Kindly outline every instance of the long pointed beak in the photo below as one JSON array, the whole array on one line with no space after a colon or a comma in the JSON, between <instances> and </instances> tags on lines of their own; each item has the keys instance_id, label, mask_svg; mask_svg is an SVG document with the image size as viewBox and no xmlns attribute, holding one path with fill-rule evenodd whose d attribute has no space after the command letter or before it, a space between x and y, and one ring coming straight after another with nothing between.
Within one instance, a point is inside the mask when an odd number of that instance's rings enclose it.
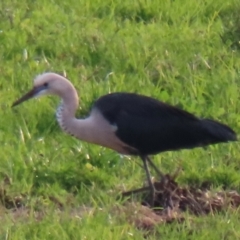
<instances>
[{"instance_id":1,"label":"long pointed beak","mask_svg":"<svg viewBox=\"0 0 240 240\"><path fill-rule=\"evenodd\" d=\"M13 103L12 106L13 107L20 104L21 103L30 99L34 97L38 93L38 89L34 88L32 89L20 98Z\"/></svg>"},{"instance_id":2,"label":"long pointed beak","mask_svg":"<svg viewBox=\"0 0 240 240\"><path fill-rule=\"evenodd\" d=\"M42 85L42 86L33 87L33 88L19 99L15 101L12 105L12 107L13 107L20 104L21 103L30 99L34 97L40 96L47 93L47 86Z\"/></svg>"}]
</instances>

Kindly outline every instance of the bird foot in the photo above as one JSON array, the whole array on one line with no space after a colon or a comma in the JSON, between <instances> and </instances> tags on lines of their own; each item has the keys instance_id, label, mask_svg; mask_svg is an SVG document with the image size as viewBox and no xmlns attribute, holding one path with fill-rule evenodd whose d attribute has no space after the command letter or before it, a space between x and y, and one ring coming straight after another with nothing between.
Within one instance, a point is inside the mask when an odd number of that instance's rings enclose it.
<instances>
[{"instance_id":1,"label":"bird foot","mask_svg":"<svg viewBox=\"0 0 240 240\"><path fill-rule=\"evenodd\" d=\"M148 186L144 187L128 191L122 193L122 196L125 197L131 196L131 195L145 192L150 190L150 188L151 187Z\"/></svg>"},{"instance_id":2,"label":"bird foot","mask_svg":"<svg viewBox=\"0 0 240 240\"><path fill-rule=\"evenodd\" d=\"M161 177L159 181L152 181L154 189L153 187L153 190L151 186L147 186L140 188L128 191L122 193L122 197L129 197L129 196L141 193L149 192L148 196L147 197L144 202L144 205L148 205L150 207L154 207L158 198L158 196L168 189L169 185L170 184L174 181L179 174L182 169L181 167L178 167L174 173L170 175L171 174L165 174L162 176ZM167 198L164 205L167 207L172 208L173 206L172 202L170 197L167 197Z\"/></svg>"},{"instance_id":3,"label":"bird foot","mask_svg":"<svg viewBox=\"0 0 240 240\"><path fill-rule=\"evenodd\" d=\"M149 186L145 186L147 187L144 187L128 191L124 192L122 192L122 197L128 197L136 194L143 193L149 191L148 200L146 201L145 202L146 205L149 205L149 207L154 207L155 196L156 190L152 191L151 187Z\"/></svg>"}]
</instances>

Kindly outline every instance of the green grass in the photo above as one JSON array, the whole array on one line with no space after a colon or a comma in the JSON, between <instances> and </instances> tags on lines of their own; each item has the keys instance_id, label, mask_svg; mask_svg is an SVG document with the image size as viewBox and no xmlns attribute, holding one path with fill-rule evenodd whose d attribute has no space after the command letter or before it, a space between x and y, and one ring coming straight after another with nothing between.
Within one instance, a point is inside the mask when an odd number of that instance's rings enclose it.
<instances>
[{"instance_id":1,"label":"green grass","mask_svg":"<svg viewBox=\"0 0 240 240\"><path fill-rule=\"evenodd\" d=\"M200 116L217 119L228 124L239 133L240 127L239 91L240 79L240 4L235 0L226 1L222 0L190 1L185 0L167 1L148 0L126 1L95 0L91 1L53 1L8 0L0 2L0 141L1 145L0 158L0 184L11 198L22 196L24 208L30 212L17 215L12 211L1 207L0 230L0 239L144 239L144 232L134 227L124 214L116 214L112 209L117 205L122 205L121 201L116 199L120 191L142 186L144 178L144 174L137 161L130 161L109 150L78 141L62 133L55 120L54 112L59 100L51 97L30 101L14 109L10 107L12 102L31 87L34 76L45 71L66 72L67 76L77 88L81 98L81 106L77 116L86 115L93 101L98 97L111 91L125 91L142 93L181 107ZM214 145L205 149L164 153L153 158L165 172L173 172L180 164L184 170L177 180L182 184L198 184L206 180L210 181L214 188L240 189L240 177L239 173L240 157L239 143ZM189 216L183 224L158 225L148 239L236 239L240 238L239 221L239 211L229 211L212 216L196 217ZM85 205L88 210L81 210Z\"/></svg>"}]
</instances>

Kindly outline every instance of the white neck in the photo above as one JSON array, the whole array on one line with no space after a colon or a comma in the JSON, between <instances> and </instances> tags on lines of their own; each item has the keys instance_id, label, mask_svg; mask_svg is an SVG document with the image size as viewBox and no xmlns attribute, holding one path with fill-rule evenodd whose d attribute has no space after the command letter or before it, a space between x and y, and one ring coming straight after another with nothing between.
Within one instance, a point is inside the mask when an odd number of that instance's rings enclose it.
<instances>
[{"instance_id":1,"label":"white neck","mask_svg":"<svg viewBox=\"0 0 240 240\"><path fill-rule=\"evenodd\" d=\"M72 85L68 85L68 89L67 94L60 96L61 97L62 97L61 103L58 108L56 113L56 117L59 124L62 130L67 133L71 135L76 136L82 140L86 140L81 130L85 128L86 122L84 119L76 119L75 116L76 111L79 105L78 100L79 102L78 95L76 91L76 90Z\"/></svg>"},{"instance_id":2,"label":"white neck","mask_svg":"<svg viewBox=\"0 0 240 240\"><path fill-rule=\"evenodd\" d=\"M93 109L90 116L85 119L77 119L72 112L69 112L68 105L63 101L58 108L57 113L57 119L59 124L63 131L77 138L87 142L103 146L114 150L120 153L124 154L128 154L128 150L130 147L125 144L118 139L115 134L117 127L113 125L111 125L104 119L102 115L97 109Z\"/></svg>"},{"instance_id":3,"label":"white neck","mask_svg":"<svg viewBox=\"0 0 240 240\"><path fill-rule=\"evenodd\" d=\"M93 117L89 117L85 119L77 119L75 116L75 110L65 101L63 99L57 110L56 114L57 120L61 128L64 132L84 141L92 143L97 143L94 137L95 136L94 132L95 126L93 121Z\"/></svg>"},{"instance_id":4,"label":"white neck","mask_svg":"<svg viewBox=\"0 0 240 240\"><path fill-rule=\"evenodd\" d=\"M82 131L80 130L85 128L86 121L84 120L86 119L76 119L75 114L76 110L69 108L69 104L63 100L62 101L57 110L56 115L57 120L62 130L67 133L73 136L79 135L77 136L83 140L87 140L81 135Z\"/></svg>"}]
</instances>

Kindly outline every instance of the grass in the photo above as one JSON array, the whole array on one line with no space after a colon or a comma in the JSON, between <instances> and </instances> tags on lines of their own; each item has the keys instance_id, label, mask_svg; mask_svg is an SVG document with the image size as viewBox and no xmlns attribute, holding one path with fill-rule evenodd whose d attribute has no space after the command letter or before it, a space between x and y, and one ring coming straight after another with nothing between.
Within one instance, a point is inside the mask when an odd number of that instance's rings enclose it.
<instances>
[{"instance_id":1,"label":"grass","mask_svg":"<svg viewBox=\"0 0 240 240\"><path fill-rule=\"evenodd\" d=\"M240 21L239 14L240 6L237 0L225 1L221 0L191 1L182 0L170 1L145 0L131 1L58 1L5 0L1 3L0 12L0 109L1 113L0 124L0 184L10 198L18 200L24 207L23 212L15 212L3 203L0 209L0 239L144 239L145 233L128 222L128 217L123 213L117 215L113 209L117 205L122 207L122 202L116 199L121 191L141 186L145 176L137 161L130 161L109 150L78 141L61 132L54 117L54 112L59 100L51 97L30 101L14 109L10 107L13 101L32 86L32 80L35 75L45 71L65 72L77 88L81 98L81 106L77 115L86 115L94 99L109 92L118 91L138 92L181 107L200 116L214 118L228 124L239 133L240 127L239 94L240 52ZM240 177L239 172L240 156L238 143L211 146L206 149L163 153L153 158L165 172L173 172L180 164L184 170L178 177L180 184L198 184L207 180L211 182L214 189L221 188L240 190ZM184 223L157 226L147 239L181 239L238 239L240 235L238 210L228 211L210 216L194 217L190 216Z\"/></svg>"}]
</instances>

